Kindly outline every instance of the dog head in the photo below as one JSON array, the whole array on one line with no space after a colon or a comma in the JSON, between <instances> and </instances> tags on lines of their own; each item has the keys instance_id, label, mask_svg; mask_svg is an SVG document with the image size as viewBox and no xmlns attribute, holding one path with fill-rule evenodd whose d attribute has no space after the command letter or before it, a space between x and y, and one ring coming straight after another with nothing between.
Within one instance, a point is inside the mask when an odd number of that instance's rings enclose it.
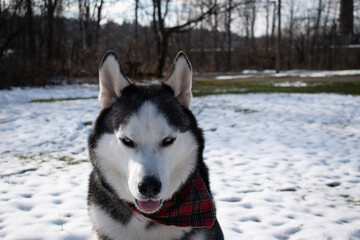
<instances>
[{"instance_id":1,"label":"dog head","mask_svg":"<svg viewBox=\"0 0 360 240\"><path fill-rule=\"evenodd\" d=\"M195 167L199 147L199 143L193 131L197 126L195 119L188 109L192 98L191 90L192 80L192 71L190 62L184 53L180 52L175 59L171 74L164 83L147 86L133 84L122 72L120 65L115 53L109 52L104 56L99 69L100 89L99 100L104 108L98 118L93 135L90 139L90 151L94 165L104 179L121 199L134 204L141 211L147 213L155 212L161 208L162 202L170 198L187 179Z\"/></svg>"}]
</instances>

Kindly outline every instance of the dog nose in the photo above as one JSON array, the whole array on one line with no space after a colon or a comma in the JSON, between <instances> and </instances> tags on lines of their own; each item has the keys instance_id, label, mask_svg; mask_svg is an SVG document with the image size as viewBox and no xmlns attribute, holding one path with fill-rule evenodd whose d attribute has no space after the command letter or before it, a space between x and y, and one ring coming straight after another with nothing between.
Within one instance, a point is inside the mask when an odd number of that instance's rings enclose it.
<instances>
[{"instance_id":1,"label":"dog nose","mask_svg":"<svg viewBox=\"0 0 360 240\"><path fill-rule=\"evenodd\" d=\"M145 177L138 185L139 192L144 196L149 198L154 197L161 191L161 187L162 185L160 181L156 178L152 176L150 177Z\"/></svg>"}]
</instances>

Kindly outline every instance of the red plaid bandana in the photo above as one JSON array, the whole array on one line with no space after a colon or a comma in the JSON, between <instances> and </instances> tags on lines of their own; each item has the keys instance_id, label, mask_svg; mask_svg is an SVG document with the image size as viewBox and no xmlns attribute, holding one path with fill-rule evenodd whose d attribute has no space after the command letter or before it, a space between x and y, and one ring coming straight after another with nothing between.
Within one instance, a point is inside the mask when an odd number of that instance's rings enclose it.
<instances>
[{"instance_id":1,"label":"red plaid bandana","mask_svg":"<svg viewBox=\"0 0 360 240\"><path fill-rule=\"evenodd\" d=\"M180 227L204 227L211 228L214 224L216 219L214 205L203 180L198 172L196 172L193 178L180 192L176 193L168 200L164 202L162 208L153 214L146 214L140 211L132 203L127 203L128 207L133 211L142 215L159 224L166 225L172 225Z\"/></svg>"}]
</instances>

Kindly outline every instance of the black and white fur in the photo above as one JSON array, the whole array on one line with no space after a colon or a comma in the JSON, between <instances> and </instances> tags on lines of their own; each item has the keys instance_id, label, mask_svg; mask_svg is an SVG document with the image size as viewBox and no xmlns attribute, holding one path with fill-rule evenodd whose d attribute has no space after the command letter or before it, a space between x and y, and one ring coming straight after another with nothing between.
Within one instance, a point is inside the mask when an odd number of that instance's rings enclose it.
<instances>
[{"instance_id":1,"label":"black and white fur","mask_svg":"<svg viewBox=\"0 0 360 240\"><path fill-rule=\"evenodd\" d=\"M96 121L94 129L89 138L89 149L90 157L93 167L90 177L88 196L88 205L89 213L93 223L94 239L133 240L189 239L194 240L222 240L223 236L221 229L217 220L212 228L201 228L166 226L155 223L141 215L131 211L122 201L133 203L141 212L152 213L141 209L137 201L153 200L162 202L168 199L183 186L196 170L199 171L211 195L209 183L208 169L203 161L203 155L204 141L202 131L198 126L195 118L189 108L192 97L191 89L192 81L192 71L190 63L184 53L180 52L175 59L172 72L164 83L145 86L134 84L127 79L122 72L120 65L115 53L109 52L104 56L99 69L100 87L99 100L103 107ZM145 191L139 187L145 185Z\"/></svg>"}]
</instances>

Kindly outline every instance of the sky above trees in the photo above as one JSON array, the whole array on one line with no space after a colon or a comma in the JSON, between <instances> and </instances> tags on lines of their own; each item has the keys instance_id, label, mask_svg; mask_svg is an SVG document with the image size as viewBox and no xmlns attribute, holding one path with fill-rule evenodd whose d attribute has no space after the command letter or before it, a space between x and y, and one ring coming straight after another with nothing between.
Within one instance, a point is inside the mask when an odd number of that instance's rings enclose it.
<instances>
[{"instance_id":1,"label":"sky above trees","mask_svg":"<svg viewBox=\"0 0 360 240\"><path fill-rule=\"evenodd\" d=\"M109 21L113 21L120 24L125 21L130 22L134 21L135 16L134 12L135 6L135 0L115 0L107 1L105 0L103 12L104 17L101 22L102 25ZM304 0L282 0L282 22L285 26L289 24L292 4L293 4L295 18L315 17L317 13L318 1ZM258 37L265 35L266 29L266 10L267 0L256 0L255 36ZM148 25L152 20L151 12L152 4L152 0L140 0L139 23L142 25ZM233 23L231 27L233 33L240 35L245 35L243 24L244 14L239 10L233 12ZM183 4L186 4L187 0L182 1L172 1L172 12L176 14L170 19L169 24L179 22L177 15L184 10ZM332 6L329 15L333 18L338 18L340 7L340 0L323 0L322 4L325 9L327 4L331 3ZM75 2L72 4L67 4L64 8L64 15L71 17L76 17L78 13L78 8ZM354 0L354 13L358 12L360 14L360 0ZM271 15L276 1L269 0L269 10ZM354 23L360 23L360 18L355 16ZM240 3L242 1L233 1L236 3ZM219 3L227 1L216 1ZM359 28L354 30L359 31Z\"/></svg>"}]
</instances>

